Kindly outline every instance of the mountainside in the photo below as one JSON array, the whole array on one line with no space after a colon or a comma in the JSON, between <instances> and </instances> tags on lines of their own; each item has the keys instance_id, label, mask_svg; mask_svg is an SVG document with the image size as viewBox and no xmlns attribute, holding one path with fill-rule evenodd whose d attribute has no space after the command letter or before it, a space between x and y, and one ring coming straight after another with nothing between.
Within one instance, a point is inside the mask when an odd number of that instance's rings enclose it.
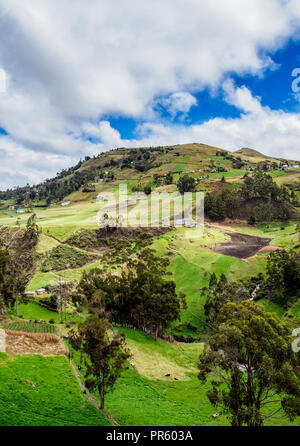
<instances>
[{"instance_id":1,"label":"mountainside","mask_svg":"<svg viewBox=\"0 0 300 446\"><path fill-rule=\"evenodd\" d=\"M175 180L179 179L180 175L187 173L202 182L204 186L219 180L224 176L234 182L238 182L246 173L258 168L271 171L278 171L277 176L283 176L284 172L296 164L291 160L282 160L266 156L252 149L242 149L232 152L203 144L194 143L190 144L160 147L136 148L121 148L102 153L97 156L85 158L69 169L64 169L51 179L47 179L40 185L20 187L0 193L0 200L16 200L17 204L29 205L33 202L40 205L45 205L62 200L75 192L82 192L70 198L77 200L88 199L96 196L106 183L116 184L125 180L135 184L141 183L144 185L152 181L156 178L163 177L169 173L173 175ZM288 180L298 178L298 171L292 175L288 172Z\"/></svg>"}]
</instances>

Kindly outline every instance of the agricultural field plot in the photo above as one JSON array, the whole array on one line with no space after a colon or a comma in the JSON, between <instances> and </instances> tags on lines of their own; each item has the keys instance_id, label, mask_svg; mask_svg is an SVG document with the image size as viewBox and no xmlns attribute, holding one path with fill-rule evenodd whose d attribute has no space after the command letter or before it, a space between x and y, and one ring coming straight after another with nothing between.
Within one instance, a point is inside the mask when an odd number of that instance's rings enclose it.
<instances>
[{"instance_id":1,"label":"agricultural field plot","mask_svg":"<svg viewBox=\"0 0 300 446\"><path fill-rule=\"evenodd\" d=\"M62 356L58 357L26 356L11 356L0 352L0 426L107 426L111 425L104 415L91 404L81 390L66 358Z\"/></svg>"},{"instance_id":2,"label":"agricultural field plot","mask_svg":"<svg viewBox=\"0 0 300 446\"><path fill-rule=\"evenodd\" d=\"M42 233L41 233L39 237L39 241L37 247L37 253L42 254L44 254L50 251L54 248L58 246L59 246L60 243L55 239L54 238Z\"/></svg>"},{"instance_id":3,"label":"agricultural field plot","mask_svg":"<svg viewBox=\"0 0 300 446\"><path fill-rule=\"evenodd\" d=\"M89 271L94 268L101 267L101 260L98 260L85 266L79 268L73 269L62 270L58 272L53 271L47 272L37 272L26 288L29 291L33 291L39 288L43 287L47 285L57 285L60 280L63 280L67 282L76 281L80 280L82 275L83 271Z\"/></svg>"},{"instance_id":4,"label":"agricultural field plot","mask_svg":"<svg viewBox=\"0 0 300 446\"><path fill-rule=\"evenodd\" d=\"M231 180L238 181L242 179L243 177L247 172L246 171L238 170L231 170L227 172L221 172L209 173L209 180L212 181L219 181L222 179L223 175L225 179L229 181Z\"/></svg>"},{"instance_id":5,"label":"agricultural field plot","mask_svg":"<svg viewBox=\"0 0 300 446\"><path fill-rule=\"evenodd\" d=\"M274 179L278 185L291 184L289 183L299 182L300 178L300 170L299 168L289 171L281 171L282 173L277 172L279 173L274 172L273 175L274 175Z\"/></svg>"},{"instance_id":6,"label":"agricultural field plot","mask_svg":"<svg viewBox=\"0 0 300 446\"><path fill-rule=\"evenodd\" d=\"M5 352L10 355L16 355L29 356L33 355L50 356L66 356L66 348L57 335L53 333L41 333L18 331L9 330L5 329Z\"/></svg>"},{"instance_id":7,"label":"agricultural field plot","mask_svg":"<svg viewBox=\"0 0 300 446\"><path fill-rule=\"evenodd\" d=\"M175 158L174 161L176 161L176 164L174 168L173 166L172 172L175 173L180 172L186 170L186 167L189 160L189 155L183 155L185 156L180 156Z\"/></svg>"},{"instance_id":8,"label":"agricultural field plot","mask_svg":"<svg viewBox=\"0 0 300 446\"><path fill-rule=\"evenodd\" d=\"M37 223L44 233L56 237L55 228L58 228L58 240L63 241L69 237L67 233L65 238L65 233L84 227L94 228L97 227L96 217L98 210L104 205L100 203L96 203L96 200L75 202L64 208L60 206L55 206L43 209L39 208L34 208L33 210L36 214L36 219ZM16 225L17 217L20 225L25 225L30 215L29 213L17 214L13 211L0 211L0 225ZM62 234L59 233L59 228L62 232Z\"/></svg>"},{"instance_id":9,"label":"agricultural field plot","mask_svg":"<svg viewBox=\"0 0 300 446\"><path fill-rule=\"evenodd\" d=\"M185 168L186 164L184 163L177 163L173 169L172 170L173 174L174 173L180 172L185 170Z\"/></svg>"},{"instance_id":10,"label":"agricultural field plot","mask_svg":"<svg viewBox=\"0 0 300 446\"><path fill-rule=\"evenodd\" d=\"M59 313L48 309L39 305L38 302L32 301L26 303L18 303L18 314L22 316L25 320L43 320L47 322L53 319L56 324L60 323L59 322ZM67 320L70 320L70 316L67 312Z\"/></svg>"},{"instance_id":11,"label":"agricultural field plot","mask_svg":"<svg viewBox=\"0 0 300 446\"><path fill-rule=\"evenodd\" d=\"M42 323L37 323L30 321L16 321L8 324L4 326L5 329L13 331L18 331L32 333L51 333L55 334L56 333L56 329L54 325L50 325Z\"/></svg>"}]
</instances>

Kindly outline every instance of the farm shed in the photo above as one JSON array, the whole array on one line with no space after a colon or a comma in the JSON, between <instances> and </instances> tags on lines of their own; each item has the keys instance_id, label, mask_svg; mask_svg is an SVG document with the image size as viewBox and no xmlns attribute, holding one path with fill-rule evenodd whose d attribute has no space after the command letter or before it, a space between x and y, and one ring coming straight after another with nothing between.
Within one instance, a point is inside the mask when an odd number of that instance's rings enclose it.
<instances>
[{"instance_id":1,"label":"farm shed","mask_svg":"<svg viewBox=\"0 0 300 446\"><path fill-rule=\"evenodd\" d=\"M24 294L29 297L36 297L36 295L37 295L35 291L25 291L25 292Z\"/></svg>"}]
</instances>

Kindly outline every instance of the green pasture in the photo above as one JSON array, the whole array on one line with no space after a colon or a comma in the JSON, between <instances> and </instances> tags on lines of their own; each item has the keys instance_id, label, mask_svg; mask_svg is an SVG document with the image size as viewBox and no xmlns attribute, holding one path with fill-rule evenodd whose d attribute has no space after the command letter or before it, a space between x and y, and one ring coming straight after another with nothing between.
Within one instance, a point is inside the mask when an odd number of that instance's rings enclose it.
<instances>
[{"instance_id":1,"label":"green pasture","mask_svg":"<svg viewBox=\"0 0 300 446\"><path fill-rule=\"evenodd\" d=\"M203 349L203 343L195 343L191 344L179 343L171 344L162 340L155 341L145 334L137 330L122 329L126 338L127 344L133 355L130 360L131 364L123 373L118 381L114 390L106 395L105 407L108 412L120 425L131 426L225 426L230 424L223 414L214 419L213 415L216 411L209 401L206 393L210 387L209 383L202 384L197 377L197 365L199 356ZM265 425L299 425L300 417L291 423L286 418L268 420ZM154 376L150 378L153 367L151 359L152 352L154 362L159 362L159 372L162 376ZM85 367L80 361L80 353L71 350L74 355L74 360L77 365L81 365L81 373L84 377ZM178 373L177 364L185 371L185 376L175 375ZM93 392L95 399L99 400L98 393ZM267 413L275 409L271 407ZM143 367L140 367L140 360Z\"/></svg>"},{"instance_id":2,"label":"green pasture","mask_svg":"<svg viewBox=\"0 0 300 446\"><path fill-rule=\"evenodd\" d=\"M69 364L65 357L19 356L10 356L0 352L0 426L107 426L111 425L104 415L92 405L82 392Z\"/></svg>"},{"instance_id":3,"label":"green pasture","mask_svg":"<svg viewBox=\"0 0 300 446\"><path fill-rule=\"evenodd\" d=\"M52 311L51 311L37 304L39 303L32 302L28 302L30 303L19 303L18 306L18 312L19 316L24 316L22 317L26 320L44 320L47 322L52 319L56 322L54 323L59 323L59 316L58 312Z\"/></svg>"}]
</instances>

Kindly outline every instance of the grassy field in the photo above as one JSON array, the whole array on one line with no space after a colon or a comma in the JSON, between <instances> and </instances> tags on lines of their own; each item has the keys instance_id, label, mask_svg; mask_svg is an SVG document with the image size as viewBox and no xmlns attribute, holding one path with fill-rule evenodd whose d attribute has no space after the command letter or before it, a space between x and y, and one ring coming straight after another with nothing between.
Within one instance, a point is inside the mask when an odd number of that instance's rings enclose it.
<instances>
[{"instance_id":1,"label":"grassy field","mask_svg":"<svg viewBox=\"0 0 300 446\"><path fill-rule=\"evenodd\" d=\"M135 365L124 371L114 390L106 396L106 409L109 413L119 424L129 426L225 426L230 424L224 415L214 418L215 409L210 403L206 394L210 387L210 383L202 384L197 377L197 364L199 356L203 349L203 343L188 344L182 343L171 344L162 340L155 341L137 330L121 329L125 334L128 346L134 354L130 362ZM266 425L291 425L298 426L300 421L299 416L293 423L284 418L267 420ZM75 352L74 358L75 364L80 365L79 354ZM158 374L153 369L153 364L156 360L159 364ZM80 374L84 374L84 363ZM94 393L94 397L98 400L98 394ZM184 376L179 373L184 369ZM171 377L165 377L168 373Z\"/></svg>"},{"instance_id":2,"label":"grassy field","mask_svg":"<svg viewBox=\"0 0 300 446\"><path fill-rule=\"evenodd\" d=\"M156 342L144 334L136 330L122 329L125 333L128 345L135 352L130 362L134 363L134 368L130 366L129 369L125 370L114 391L106 396L106 410L122 425L135 426L133 425L158 426L209 425L223 425L228 423L223 416L215 420L212 416L214 410L206 397L207 385L201 385L197 377L196 368L198 357L203 348L203 344L170 344L162 340ZM153 371L152 361L159 362L160 371L150 378ZM76 351L74 359L79 365L79 356ZM165 377L164 374L170 374L170 377ZM82 364L82 373L85 366ZM180 374L184 371L184 377ZM141 363L143 368L138 367ZM96 392L94 396L98 399Z\"/></svg>"},{"instance_id":3,"label":"grassy field","mask_svg":"<svg viewBox=\"0 0 300 446\"><path fill-rule=\"evenodd\" d=\"M82 392L69 364L65 357L53 357L29 356L25 357L17 356L9 356L0 352L0 426L107 426L111 423L91 404Z\"/></svg>"},{"instance_id":4,"label":"grassy field","mask_svg":"<svg viewBox=\"0 0 300 446\"><path fill-rule=\"evenodd\" d=\"M48 322L53 319L55 324L59 324L60 317L58 312L52 311L39 305L37 302L32 301L28 303L18 303L18 315L23 317L21 319L34 321L36 320L40 321L40 320ZM67 310L66 317L67 322L76 320L76 317L71 316L70 312ZM22 320L15 317L15 312L8 313L11 319L16 320ZM65 319L65 312L64 314L64 321Z\"/></svg>"},{"instance_id":5,"label":"grassy field","mask_svg":"<svg viewBox=\"0 0 300 446\"><path fill-rule=\"evenodd\" d=\"M47 309L42 307L36 303L34 302L30 302L26 304L22 303L18 304L18 314L24 316L22 317L26 320L44 320L48 322L51 318L52 319L57 323L59 322L59 315L57 312L51 311Z\"/></svg>"},{"instance_id":6,"label":"grassy field","mask_svg":"<svg viewBox=\"0 0 300 446\"><path fill-rule=\"evenodd\" d=\"M89 201L72 202L68 207L54 206L47 208L34 208L37 218L37 223L45 235L47 235L62 242L66 240L71 234L82 227L97 228L96 215L101 205L94 200L87 200ZM20 226L25 225L30 215L29 213L18 214L13 210L0 210L0 225L15 225L18 217ZM46 249L48 248L49 240L47 241L41 242L40 248L43 252L46 243Z\"/></svg>"},{"instance_id":7,"label":"grassy field","mask_svg":"<svg viewBox=\"0 0 300 446\"><path fill-rule=\"evenodd\" d=\"M276 313L279 318L281 318L284 316L285 312L285 310L280 306L266 299L259 299L261 300L257 301L257 304L263 305L265 309L269 312L271 312Z\"/></svg>"},{"instance_id":8,"label":"grassy field","mask_svg":"<svg viewBox=\"0 0 300 446\"><path fill-rule=\"evenodd\" d=\"M27 291L34 291L38 289L47 285L57 285L59 280L64 280L67 282L78 281L82 275L83 271L89 271L94 268L101 266L101 260L94 262L80 268L63 270L58 272L52 271L48 272L44 272L38 271L33 278L29 283L27 287Z\"/></svg>"},{"instance_id":9,"label":"grassy field","mask_svg":"<svg viewBox=\"0 0 300 446\"><path fill-rule=\"evenodd\" d=\"M55 239L42 233L43 234L40 234L39 240L37 248L37 253L42 254L44 254L50 251L54 248L58 246L59 246L60 243Z\"/></svg>"}]
</instances>

